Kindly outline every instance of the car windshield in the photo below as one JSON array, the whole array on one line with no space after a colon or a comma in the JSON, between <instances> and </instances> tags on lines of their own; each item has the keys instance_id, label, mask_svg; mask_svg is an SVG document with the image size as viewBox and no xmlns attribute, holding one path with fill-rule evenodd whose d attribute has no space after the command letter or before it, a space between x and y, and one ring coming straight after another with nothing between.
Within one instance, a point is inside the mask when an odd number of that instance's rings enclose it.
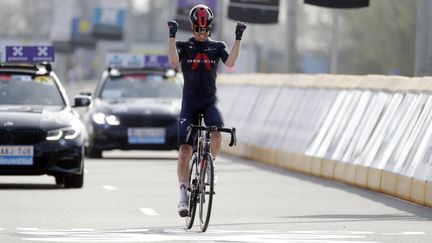
<instances>
[{"instance_id":1,"label":"car windshield","mask_svg":"<svg viewBox=\"0 0 432 243\"><path fill-rule=\"evenodd\" d=\"M20 74L0 73L0 105L29 105L64 106L65 103L57 85L51 76L37 75L36 76L25 74Z\"/></svg>"},{"instance_id":2,"label":"car windshield","mask_svg":"<svg viewBox=\"0 0 432 243\"><path fill-rule=\"evenodd\" d=\"M135 98L181 98L181 87L180 83L176 80L170 80L164 79L163 75L155 75L127 75L119 77L112 77L107 79L100 93L100 98L108 100Z\"/></svg>"}]
</instances>

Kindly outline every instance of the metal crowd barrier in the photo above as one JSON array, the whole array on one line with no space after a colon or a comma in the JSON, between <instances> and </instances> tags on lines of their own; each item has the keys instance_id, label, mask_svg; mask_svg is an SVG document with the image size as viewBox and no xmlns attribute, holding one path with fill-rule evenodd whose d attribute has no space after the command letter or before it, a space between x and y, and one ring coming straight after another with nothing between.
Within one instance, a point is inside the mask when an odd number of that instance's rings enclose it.
<instances>
[{"instance_id":1,"label":"metal crowd barrier","mask_svg":"<svg viewBox=\"0 0 432 243\"><path fill-rule=\"evenodd\" d=\"M224 151L236 155L261 161L292 170L339 181L384 193L423 205L432 207L432 92L432 78L412 78L393 76L370 75L366 76L320 75L249 74L251 75L221 75L219 89L220 104L227 126L235 126L237 130L238 147L223 146Z\"/></svg>"}]
</instances>

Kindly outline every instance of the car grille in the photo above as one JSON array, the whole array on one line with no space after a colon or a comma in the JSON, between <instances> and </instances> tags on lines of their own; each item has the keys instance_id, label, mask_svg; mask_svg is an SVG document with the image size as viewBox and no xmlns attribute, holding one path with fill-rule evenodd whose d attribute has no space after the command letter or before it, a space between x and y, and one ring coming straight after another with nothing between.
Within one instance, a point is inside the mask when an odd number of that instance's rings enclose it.
<instances>
[{"instance_id":1,"label":"car grille","mask_svg":"<svg viewBox=\"0 0 432 243\"><path fill-rule=\"evenodd\" d=\"M164 115L125 115L120 117L121 124L128 127L164 127L168 126L175 125L177 121L177 117L170 116Z\"/></svg>"},{"instance_id":2,"label":"car grille","mask_svg":"<svg viewBox=\"0 0 432 243\"><path fill-rule=\"evenodd\" d=\"M0 130L0 144L21 145L28 145L37 143L45 139L46 138L46 134L44 131L36 129L24 129L20 130L15 130L11 131L5 130Z\"/></svg>"}]
</instances>

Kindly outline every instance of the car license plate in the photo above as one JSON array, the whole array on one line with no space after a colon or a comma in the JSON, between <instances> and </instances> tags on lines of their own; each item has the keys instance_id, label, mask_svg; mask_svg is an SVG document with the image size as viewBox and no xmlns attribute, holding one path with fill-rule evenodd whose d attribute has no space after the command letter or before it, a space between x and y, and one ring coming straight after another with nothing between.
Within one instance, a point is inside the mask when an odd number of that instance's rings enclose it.
<instances>
[{"instance_id":1,"label":"car license plate","mask_svg":"<svg viewBox=\"0 0 432 243\"><path fill-rule=\"evenodd\" d=\"M33 146L0 146L0 165L33 165L33 159L34 151Z\"/></svg>"},{"instance_id":2,"label":"car license plate","mask_svg":"<svg viewBox=\"0 0 432 243\"><path fill-rule=\"evenodd\" d=\"M164 144L165 142L165 135L166 131L165 128L128 128L128 143L131 144Z\"/></svg>"}]
</instances>

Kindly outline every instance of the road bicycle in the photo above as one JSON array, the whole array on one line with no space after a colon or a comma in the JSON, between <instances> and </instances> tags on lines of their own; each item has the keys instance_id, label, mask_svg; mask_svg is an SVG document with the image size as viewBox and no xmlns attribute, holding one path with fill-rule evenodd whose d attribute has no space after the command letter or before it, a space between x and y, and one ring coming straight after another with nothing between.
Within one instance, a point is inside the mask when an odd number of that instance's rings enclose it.
<instances>
[{"instance_id":1,"label":"road bicycle","mask_svg":"<svg viewBox=\"0 0 432 243\"><path fill-rule=\"evenodd\" d=\"M236 128L225 128L213 126L203 126L203 115L199 113L198 125L189 125L187 136L187 140L191 136L196 134L196 138L194 141L194 151L191 161L192 161L189 173L189 187L188 191L189 201L189 214L186 218L186 225L187 229L192 228L197 208L197 204L199 204L199 211L198 215L200 226L202 232L206 231L210 220L213 198L215 194L214 189L214 168L213 159L211 153L211 148L212 132L223 132L231 134L231 140L228 146L232 146L236 144Z\"/></svg>"}]
</instances>

